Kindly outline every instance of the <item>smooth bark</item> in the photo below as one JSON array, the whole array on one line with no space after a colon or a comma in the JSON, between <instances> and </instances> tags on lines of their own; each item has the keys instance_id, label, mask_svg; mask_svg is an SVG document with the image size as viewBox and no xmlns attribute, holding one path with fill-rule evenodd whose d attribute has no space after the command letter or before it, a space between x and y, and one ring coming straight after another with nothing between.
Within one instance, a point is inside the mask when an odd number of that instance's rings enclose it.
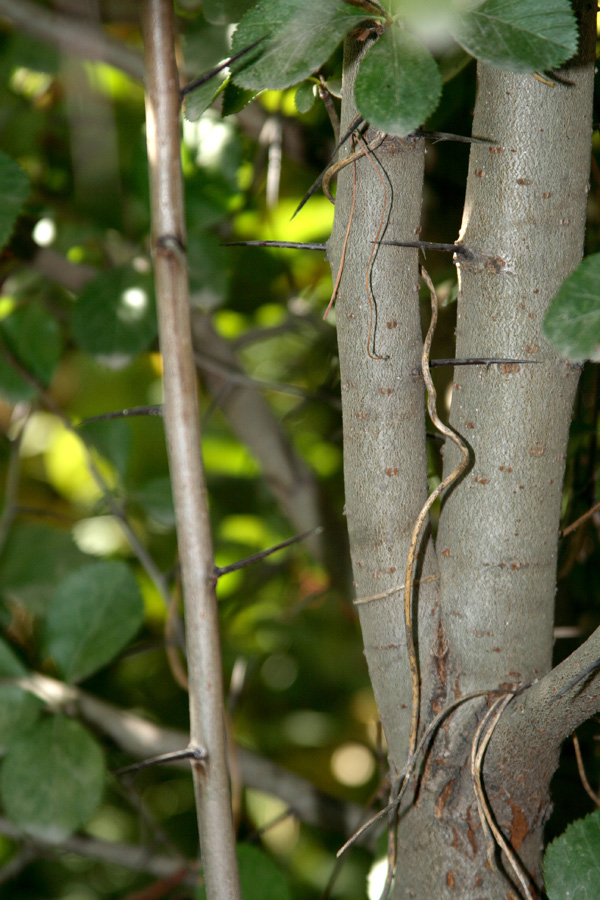
<instances>
[{"instance_id":1,"label":"smooth bark","mask_svg":"<svg viewBox=\"0 0 600 900\"><path fill-rule=\"evenodd\" d=\"M174 17L172 0L146 0L141 4L146 86L146 123L152 215L152 242L159 323L159 339L163 359L164 419L175 511L184 601L190 709L190 746L204 749L206 758L192 764L204 875L208 900L237 900L240 896L226 750L225 711L219 627L215 590L214 561L206 485L202 463L196 374L191 335L183 190L180 155L179 96L174 46Z\"/></svg>"},{"instance_id":2,"label":"smooth bark","mask_svg":"<svg viewBox=\"0 0 600 900\"><path fill-rule=\"evenodd\" d=\"M421 202L424 162L423 140L387 138L377 150L356 162L356 201L351 214L354 178L353 163L339 173L334 225L328 248L334 282L339 272L347 226L351 216L344 265L335 306L340 363L343 417L345 498L356 597L359 601L402 586L412 526L427 496L424 389L420 366L422 347L418 294L418 251L381 247L369 261L383 216L384 227L379 236L389 240L414 240L420 229ZM400 770L406 759L410 718L410 683L402 607L402 589L388 596L358 604L367 662L393 765ZM345 55L341 133L345 133L357 113L352 100L354 80L364 45L348 40ZM417 592L425 620L418 636L422 647L431 644L435 630L431 626L436 584L435 580L424 582ZM435 575L435 562L429 553L418 570L419 579ZM348 140L340 155L347 155L354 149ZM370 129L365 138L371 143L377 134Z\"/></svg>"}]
</instances>

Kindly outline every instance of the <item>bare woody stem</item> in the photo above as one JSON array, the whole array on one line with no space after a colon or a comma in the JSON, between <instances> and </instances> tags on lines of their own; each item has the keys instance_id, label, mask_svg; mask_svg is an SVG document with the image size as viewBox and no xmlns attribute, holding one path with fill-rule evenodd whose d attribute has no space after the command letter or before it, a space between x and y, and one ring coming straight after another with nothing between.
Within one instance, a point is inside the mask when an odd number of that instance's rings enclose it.
<instances>
[{"instance_id":1,"label":"bare woody stem","mask_svg":"<svg viewBox=\"0 0 600 900\"><path fill-rule=\"evenodd\" d=\"M152 240L159 323L159 338L163 357L164 419L174 500L185 610L190 706L190 746L206 749L206 759L192 762L205 882L209 900L237 900L240 896L227 764L221 655L214 578L214 561L204 473L202 463L197 388L190 323L183 191L180 158L179 95L174 49L174 20L172 0L142 0L141 11L146 79L146 122L152 216Z\"/></svg>"}]
</instances>

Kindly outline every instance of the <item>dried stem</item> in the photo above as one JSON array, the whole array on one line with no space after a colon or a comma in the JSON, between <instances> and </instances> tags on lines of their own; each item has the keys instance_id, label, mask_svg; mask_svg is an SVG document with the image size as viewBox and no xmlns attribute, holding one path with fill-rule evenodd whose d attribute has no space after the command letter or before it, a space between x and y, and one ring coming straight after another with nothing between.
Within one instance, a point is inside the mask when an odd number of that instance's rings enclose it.
<instances>
[{"instance_id":1,"label":"dried stem","mask_svg":"<svg viewBox=\"0 0 600 900\"><path fill-rule=\"evenodd\" d=\"M152 215L152 239L159 320L159 337L164 365L164 420L169 456L179 546L186 624L190 710L190 746L206 748L207 760L192 762L206 887L208 900L238 900L240 895L227 764L221 653L214 579L214 561L204 473L202 463L197 387L191 335L183 189L180 158L179 98L174 46L174 14L171 0L143 0L141 11L146 77L146 123Z\"/></svg>"}]
</instances>

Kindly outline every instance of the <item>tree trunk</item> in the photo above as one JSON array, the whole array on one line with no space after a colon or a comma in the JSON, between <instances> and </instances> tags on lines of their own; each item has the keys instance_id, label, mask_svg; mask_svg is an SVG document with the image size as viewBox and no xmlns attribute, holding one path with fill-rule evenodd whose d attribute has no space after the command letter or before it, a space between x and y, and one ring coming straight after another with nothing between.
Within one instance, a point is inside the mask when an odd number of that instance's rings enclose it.
<instances>
[{"instance_id":1,"label":"tree trunk","mask_svg":"<svg viewBox=\"0 0 600 900\"><path fill-rule=\"evenodd\" d=\"M446 717L420 772L417 790L401 805L397 829L398 865L393 897L511 898L540 887L543 827L550 810L549 786L564 736L598 706L598 697L584 693L576 709L564 700L549 706L548 699L597 653L597 635L567 664L550 673L559 517L568 432L579 369L555 356L541 333L545 310L561 282L575 268L582 256L590 154L596 4L582 2L580 55L553 87L531 75L511 75L480 63L473 134L493 143L472 145L461 241L481 257L481 263L460 261L456 357L504 357L533 362L455 370L450 423L470 446L470 467L444 498L435 551L430 540L417 568L422 584L414 600L418 631L422 729L443 707L473 691L489 690L489 696L468 700ZM344 419L346 500L354 574L358 598L378 593L402 583L410 531L424 500L426 467L422 379L412 374L419 364L420 344L414 251L381 248L373 269L373 301L376 306L375 348L382 361L367 354L369 304L365 290L365 270L381 213L382 188L369 161L361 158L357 167L359 185L338 301L338 326ZM360 606L366 654L390 751L392 772L405 762L410 718L410 685L399 594ZM376 154L393 196L386 239L412 240L419 224L423 142L386 140ZM482 773L493 816L516 855L514 865L486 838L475 797L470 761L472 745L485 713L503 692L517 691L498 719ZM331 252L335 277L352 197L352 166L341 171ZM342 132L355 113L349 95L358 50L352 46L346 60ZM444 476L456 467L459 451L446 440ZM384 252L393 269L378 268ZM422 582L439 570L440 580Z\"/></svg>"}]
</instances>

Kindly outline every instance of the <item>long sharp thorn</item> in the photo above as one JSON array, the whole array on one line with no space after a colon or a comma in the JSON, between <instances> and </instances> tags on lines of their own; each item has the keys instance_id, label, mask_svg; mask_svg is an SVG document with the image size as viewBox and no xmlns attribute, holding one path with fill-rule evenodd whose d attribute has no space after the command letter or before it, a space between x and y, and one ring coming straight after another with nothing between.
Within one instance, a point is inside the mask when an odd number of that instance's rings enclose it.
<instances>
[{"instance_id":1,"label":"long sharp thorn","mask_svg":"<svg viewBox=\"0 0 600 900\"><path fill-rule=\"evenodd\" d=\"M235 61L249 52L266 39L265 36L244 48L215 67L187 84L180 91L180 98L183 99L186 95L207 82L217 75L221 71L229 66Z\"/></svg>"},{"instance_id":2,"label":"long sharp thorn","mask_svg":"<svg viewBox=\"0 0 600 900\"><path fill-rule=\"evenodd\" d=\"M330 166L334 161L340 149L355 131L362 126L364 119L359 114L352 122L344 135L337 144L335 149L328 162L327 166L313 183L294 212L290 220L291 221L319 188L321 185L325 174Z\"/></svg>"},{"instance_id":3,"label":"long sharp thorn","mask_svg":"<svg viewBox=\"0 0 600 900\"><path fill-rule=\"evenodd\" d=\"M260 247L270 247L288 249L305 250L326 251L326 245L322 243L290 242L288 241L265 241L258 240L254 241L239 241L229 242L222 246L230 247L237 246Z\"/></svg>"}]
</instances>

